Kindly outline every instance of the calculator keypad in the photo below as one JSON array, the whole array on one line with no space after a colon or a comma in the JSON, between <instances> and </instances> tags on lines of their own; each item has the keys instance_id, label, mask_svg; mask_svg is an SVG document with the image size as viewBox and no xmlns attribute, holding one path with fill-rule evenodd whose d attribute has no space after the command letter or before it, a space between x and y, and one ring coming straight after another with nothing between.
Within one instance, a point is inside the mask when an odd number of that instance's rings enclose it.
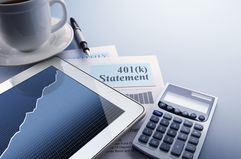
<instances>
[{"instance_id":1,"label":"calculator keypad","mask_svg":"<svg viewBox=\"0 0 241 159\"><path fill-rule=\"evenodd\" d=\"M139 141L143 143L147 143L149 139L149 137L145 135L141 135L139 138Z\"/></svg>"},{"instance_id":2,"label":"calculator keypad","mask_svg":"<svg viewBox=\"0 0 241 159\"><path fill-rule=\"evenodd\" d=\"M195 124L191 121L187 120L184 120L178 117L174 117L169 113L164 113L160 111L156 110L154 110L146 126L139 137L139 142L146 145L156 149L159 148L160 151L169 152L170 152L171 155L185 159L192 159L194 154L196 150L196 146L197 146L199 142L199 138L200 138L202 134L203 126L200 124ZM161 106L165 107L165 105Z\"/></svg>"},{"instance_id":3,"label":"calculator keypad","mask_svg":"<svg viewBox=\"0 0 241 159\"><path fill-rule=\"evenodd\" d=\"M160 145L160 150L167 152L169 151L171 146L169 146L171 145L164 142Z\"/></svg>"},{"instance_id":4,"label":"calculator keypad","mask_svg":"<svg viewBox=\"0 0 241 159\"><path fill-rule=\"evenodd\" d=\"M189 134L190 132L190 128L186 127L187 126L182 126L181 131L182 133Z\"/></svg>"},{"instance_id":5,"label":"calculator keypad","mask_svg":"<svg viewBox=\"0 0 241 159\"><path fill-rule=\"evenodd\" d=\"M153 138L160 140L163 138L163 134L159 132L156 131L153 136Z\"/></svg>"},{"instance_id":6,"label":"calculator keypad","mask_svg":"<svg viewBox=\"0 0 241 159\"><path fill-rule=\"evenodd\" d=\"M184 147L185 143L185 142L180 140L176 140L171 151L171 155L172 154L176 156L180 156Z\"/></svg>"},{"instance_id":7,"label":"calculator keypad","mask_svg":"<svg viewBox=\"0 0 241 159\"><path fill-rule=\"evenodd\" d=\"M156 131L160 132L164 134L166 131L166 127L161 125L159 125L156 130Z\"/></svg>"},{"instance_id":8,"label":"calculator keypad","mask_svg":"<svg viewBox=\"0 0 241 159\"><path fill-rule=\"evenodd\" d=\"M183 133L179 133L178 138L179 140L186 141L188 137L189 136Z\"/></svg>"},{"instance_id":9,"label":"calculator keypad","mask_svg":"<svg viewBox=\"0 0 241 159\"><path fill-rule=\"evenodd\" d=\"M193 153L196 151L196 146L188 143L185 150L190 152Z\"/></svg>"},{"instance_id":10,"label":"calculator keypad","mask_svg":"<svg viewBox=\"0 0 241 159\"><path fill-rule=\"evenodd\" d=\"M182 158L185 159L192 159L193 158L193 154L189 152L185 151L183 154Z\"/></svg>"},{"instance_id":11,"label":"calculator keypad","mask_svg":"<svg viewBox=\"0 0 241 159\"><path fill-rule=\"evenodd\" d=\"M143 132L143 134L147 136L151 136L153 132L154 131L148 128L145 128Z\"/></svg>"}]
</instances>

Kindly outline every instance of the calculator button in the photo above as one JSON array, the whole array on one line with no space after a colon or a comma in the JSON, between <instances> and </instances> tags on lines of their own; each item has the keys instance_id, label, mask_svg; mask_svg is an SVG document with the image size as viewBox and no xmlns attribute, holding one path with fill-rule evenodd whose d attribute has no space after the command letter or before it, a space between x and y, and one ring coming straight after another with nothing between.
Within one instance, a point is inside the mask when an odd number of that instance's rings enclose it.
<instances>
[{"instance_id":1,"label":"calculator button","mask_svg":"<svg viewBox=\"0 0 241 159\"><path fill-rule=\"evenodd\" d=\"M155 122L153 123L158 123L159 119L160 118L154 115L152 115L150 119L150 121Z\"/></svg>"},{"instance_id":2,"label":"calculator button","mask_svg":"<svg viewBox=\"0 0 241 159\"><path fill-rule=\"evenodd\" d=\"M156 148L156 146L157 148L160 143L160 141L155 139L151 139L149 143L149 145Z\"/></svg>"},{"instance_id":3,"label":"calculator button","mask_svg":"<svg viewBox=\"0 0 241 159\"><path fill-rule=\"evenodd\" d=\"M164 103L160 101L159 101L158 105L161 109L165 109L167 106L168 105Z\"/></svg>"},{"instance_id":4,"label":"calculator button","mask_svg":"<svg viewBox=\"0 0 241 159\"><path fill-rule=\"evenodd\" d=\"M177 117L176 117L172 120L175 122L181 124L182 123L182 119Z\"/></svg>"},{"instance_id":5,"label":"calculator button","mask_svg":"<svg viewBox=\"0 0 241 159\"><path fill-rule=\"evenodd\" d=\"M180 140L176 140L171 151L171 154L176 156L180 156L184 147L185 144L186 143Z\"/></svg>"},{"instance_id":6,"label":"calculator button","mask_svg":"<svg viewBox=\"0 0 241 159\"><path fill-rule=\"evenodd\" d=\"M185 120L184 123L184 125L188 127L192 127L193 123L191 121Z\"/></svg>"},{"instance_id":7,"label":"calculator button","mask_svg":"<svg viewBox=\"0 0 241 159\"><path fill-rule=\"evenodd\" d=\"M174 113L178 115L181 114L181 110L177 108L175 108L174 111Z\"/></svg>"},{"instance_id":8,"label":"calculator button","mask_svg":"<svg viewBox=\"0 0 241 159\"><path fill-rule=\"evenodd\" d=\"M194 145L197 145L199 141L199 139L191 136L192 137L190 137L188 142Z\"/></svg>"},{"instance_id":9,"label":"calculator button","mask_svg":"<svg viewBox=\"0 0 241 159\"><path fill-rule=\"evenodd\" d=\"M157 131L163 133L167 132L166 131L166 127L165 127L161 125L159 125L156 130Z\"/></svg>"},{"instance_id":10,"label":"calculator button","mask_svg":"<svg viewBox=\"0 0 241 159\"><path fill-rule=\"evenodd\" d=\"M189 136L183 133L179 133L178 138L179 139L185 141L187 140L188 137Z\"/></svg>"},{"instance_id":11,"label":"calculator button","mask_svg":"<svg viewBox=\"0 0 241 159\"><path fill-rule=\"evenodd\" d=\"M167 112L164 116L165 119L170 120L172 119L172 116L169 114Z\"/></svg>"},{"instance_id":12,"label":"calculator button","mask_svg":"<svg viewBox=\"0 0 241 159\"><path fill-rule=\"evenodd\" d=\"M160 122L160 124L167 127L169 125L169 121L165 119L162 119Z\"/></svg>"},{"instance_id":13,"label":"calculator button","mask_svg":"<svg viewBox=\"0 0 241 159\"><path fill-rule=\"evenodd\" d=\"M164 114L163 113L157 110L155 110L154 109L153 114L160 117Z\"/></svg>"},{"instance_id":14,"label":"calculator button","mask_svg":"<svg viewBox=\"0 0 241 159\"><path fill-rule=\"evenodd\" d=\"M153 132L154 131L148 128L145 128L143 131L143 133L144 135L151 136Z\"/></svg>"},{"instance_id":15,"label":"calculator button","mask_svg":"<svg viewBox=\"0 0 241 159\"><path fill-rule=\"evenodd\" d=\"M170 137L175 137L177 135L177 131L173 130L174 129L169 129L167 133L167 135L172 136Z\"/></svg>"},{"instance_id":16,"label":"calculator button","mask_svg":"<svg viewBox=\"0 0 241 159\"><path fill-rule=\"evenodd\" d=\"M189 115L187 111L183 111L182 114L184 117L189 117Z\"/></svg>"},{"instance_id":17,"label":"calculator button","mask_svg":"<svg viewBox=\"0 0 241 159\"><path fill-rule=\"evenodd\" d=\"M163 141L166 143L171 144L173 143L174 139L171 137L166 135Z\"/></svg>"},{"instance_id":18,"label":"calculator button","mask_svg":"<svg viewBox=\"0 0 241 159\"><path fill-rule=\"evenodd\" d=\"M180 127L181 126L177 123L173 122L170 127L171 128L175 130L178 130Z\"/></svg>"},{"instance_id":19,"label":"calculator button","mask_svg":"<svg viewBox=\"0 0 241 159\"><path fill-rule=\"evenodd\" d=\"M193 153L196 151L196 146L188 143L185 149L185 150L190 152Z\"/></svg>"},{"instance_id":20,"label":"calculator button","mask_svg":"<svg viewBox=\"0 0 241 159\"><path fill-rule=\"evenodd\" d=\"M192 119L196 119L197 115L195 113L191 113L189 117Z\"/></svg>"},{"instance_id":21,"label":"calculator button","mask_svg":"<svg viewBox=\"0 0 241 159\"><path fill-rule=\"evenodd\" d=\"M152 122L148 122L146 126L146 127L151 129L155 129L156 125L156 124Z\"/></svg>"},{"instance_id":22,"label":"calculator button","mask_svg":"<svg viewBox=\"0 0 241 159\"><path fill-rule=\"evenodd\" d=\"M166 108L166 110L171 112L172 111L175 109L171 106L169 104Z\"/></svg>"},{"instance_id":23,"label":"calculator button","mask_svg":"<svg viewBox=\"0 0 241 159\"><path fill-rule=\"evenodd\" d=\"M185 151L183 154L182 158L185 159L193 159L193 154L189 152Z\"/></svg>"},{"instance_id":24,"label":"calculator button","mask_svg":"<svg viewBox=\"0 0 241 159\"><path fill-rule=\"evenodd\" d=\"M153 138L160 140L163 138L163 134L159 132L155 132L153 136Z\"/></svg>"},{"instance_id":25,"label":"calculator button","mask_svg":"<svg viewBox=\"0 0 241 159\"><path fill-rule=\"evenodd\" d=\"M171 146L170 145L166 143L162 143L160 147L160 150L164 150L162 151L168 152L169 151Z\"/></svg>"},{"instance_id":26,"label":"calculator button","mask_svg":"<svg viewBox=\"0 0 241 159\"><path fill-rule=\"evenodd\" d=\"M191 135L195 137L200 138L201 134L201 132L197 130L193 130Z\"/></svg>"},{"instance_id":27,"label":"calculator button","mask_svg":"<svg viewBox=\"0 0 241 159\"><path fill-rule=\"evenodd\" d=\"M195 124L194 127L194 129L201 131L203 130L203 126L200 124Z\"/></svg>"},{"instance_id":28,"label":"calculator button","mask_svg":"<svg viewBox=\"0 0 241 159\"><path fill-rule=\"evenodd\" d=\"M202 115L201 115L197 118L201 121L204 121L205 119L206 118Z\"/></svg>"},{"instance_id":29,"label":"calculator button","mask_svg":"<svg viewBox=\"0 0 241 159\"><path fill-rule=\"evenodd\" d=\"M181 132L187 134L191 133L190 132L190 128L184 126L181 128Z\"/></svg>"},{"instance_id":30,"label":"calculator button","mask_svg":"<svg viewBox=\"0 0 241 159\"><path fill-rule=\"evenodd\" d=\"M149 137L145 135L141 135L138 140L143 143L147 143L149 139Z\"/></svg>"}]
</instances>

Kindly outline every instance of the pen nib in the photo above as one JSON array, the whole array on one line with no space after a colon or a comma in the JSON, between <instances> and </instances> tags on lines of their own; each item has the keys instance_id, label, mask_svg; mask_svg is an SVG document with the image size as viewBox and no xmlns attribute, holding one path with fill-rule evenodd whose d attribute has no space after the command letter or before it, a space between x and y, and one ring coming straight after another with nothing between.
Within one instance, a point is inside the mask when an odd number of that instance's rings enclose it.
<instances>
[{"instance_id":1,"label":"pen nib","mask_svg":"<svg viewBox=\"0 0 241 159\"><path fill-rule=\"evenodd\" d=\"M88 50L83 51L87 54L86 55L90 56L90 51Z\"/></svg>"}]
</instances>

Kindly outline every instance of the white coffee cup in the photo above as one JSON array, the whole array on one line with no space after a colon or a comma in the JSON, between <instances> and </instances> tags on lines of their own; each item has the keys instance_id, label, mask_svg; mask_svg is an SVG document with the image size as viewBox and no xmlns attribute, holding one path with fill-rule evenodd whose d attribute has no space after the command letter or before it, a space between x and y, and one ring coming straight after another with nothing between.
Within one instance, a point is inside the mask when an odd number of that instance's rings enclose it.
<instances>
[{"instance_id":1,"label":"white coffee cup","mask_svg":"<svg viewBox=\"0 0 241 159\"><path fill-rule=\"evenodd\" d=\"M51 34L64 26L67 21L67 12L66 5L64 0L22 0L24 1L13 3L0 3L0 38L2 38L5 43L14 48L18 50L26 52L35 50L39 48L43 43L47 41ZM50 8L54 3L59 3L63 11L63 15L60 21L56 25L51 25L51 12Z\"/></svg>"}]
</instances>

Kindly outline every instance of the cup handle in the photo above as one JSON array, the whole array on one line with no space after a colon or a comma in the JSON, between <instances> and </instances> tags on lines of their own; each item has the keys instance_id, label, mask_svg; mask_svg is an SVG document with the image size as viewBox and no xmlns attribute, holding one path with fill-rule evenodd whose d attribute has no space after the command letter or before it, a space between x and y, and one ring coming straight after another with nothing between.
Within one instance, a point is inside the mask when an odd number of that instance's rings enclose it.
<instances>
[{"instance_id":1,"label":"cup handle","mask_svg":"<svg viewBox=\"0 0 241 159\"><path fill-rule=\"evenodd\" d=\"M64 0L50 0L50 6L54 5L55 3L59 3L61 6L63 11L63 15L61 19L58 23L53 25L51 29L51 33L52 33L58 30L62 27L64 26L67 21L67 11L66 4Z\"/></svg>"}]
</instances>

